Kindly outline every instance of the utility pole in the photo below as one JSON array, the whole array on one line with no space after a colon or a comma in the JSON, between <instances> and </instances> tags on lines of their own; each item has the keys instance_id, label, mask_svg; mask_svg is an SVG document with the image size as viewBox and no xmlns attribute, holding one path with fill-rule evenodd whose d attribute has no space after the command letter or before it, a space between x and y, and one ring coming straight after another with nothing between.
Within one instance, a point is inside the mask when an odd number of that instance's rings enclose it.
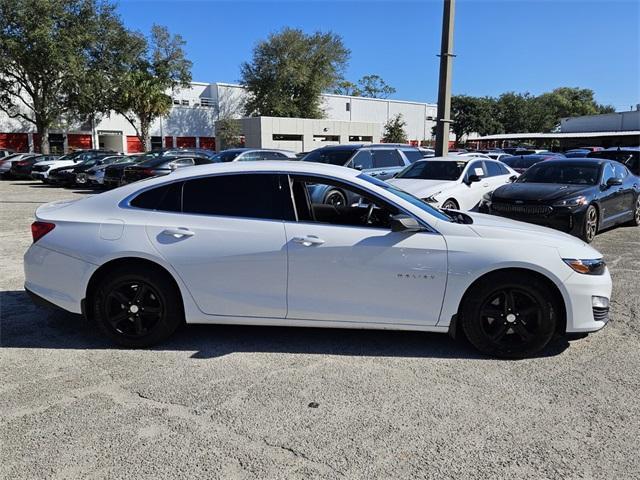
<instances>
[{"instance_id":1,"label":"utility pole","mask_svg":"<svg viewBox=\"0 0 640 480\"><path fill-rule=\"evenodd\" d=\"M448 149L450 125L452 121L450 117L451 105L451 90L452 62L455 55L452 53L453 47L455 0L444 0L442 32L440 62L438 100L436 131L436 143L435 156L446 156L448 153Z\"/></svg>"}]
</instances>

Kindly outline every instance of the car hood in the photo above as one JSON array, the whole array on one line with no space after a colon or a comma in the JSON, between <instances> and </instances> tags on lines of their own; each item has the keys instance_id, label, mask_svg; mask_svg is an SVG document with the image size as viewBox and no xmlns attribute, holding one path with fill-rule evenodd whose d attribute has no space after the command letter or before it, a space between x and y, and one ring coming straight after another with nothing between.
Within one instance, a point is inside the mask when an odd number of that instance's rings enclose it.
<instances>
[{"instance_id":1,"label":"car hood","mask_svg":"<svg viewBox=\"0 0 640 480\"><path fill-rule=\"evenodd\" d=\"M111 171L122 170L127 167L134 165L136 164L133 162L129 163L122 163L113 165L109 165L104 168L106 169L110 169Z\"/></svg>"},{"instance_id":2,"label":"car hood","mask_svg":"<svg viewBox=\"0 0 640 480\"><path fill-rule=\"evenodd\" d=\"M532 242L536 244L556 248L563 258L577 258L590 259L601 258L602 254L578 238L573 236L550 228L517 221L502 217L472 212L463 212L473 219L473 223L468 226L480 237L501 240L509 240L519 242Z\"/></svg>"},{"instance_id":3,"label":"car hood","mask_svg":"<svg viewBox=\"0 0 640 480\"><path fill-rule=\"evenodd\" d=\"M72 161L65 161L51 160L49 161L44 161L38 162L34 165L45 166L50 166L53 168L62 167L76 164Z\"/></svg>"},{"instance_id":4,"label":"car hood","mask_svg":"<svg viewBox=\"0 0 640 480\"><path fill-rule=\"evenodd\" d=\"M499 200L517 200L540 203L544 203L551 202L566 198L588 193L594 186L590 185L551 184L537 183L516 183L518 182L502 186L494 191L492 198L494 201Z\"/></svg>"},{"instance_id":5,"label":"car hood","mask_svg":"<svg viewBox=\"0 0 640 480\"><path fill-rule=\"evenodd\" d=\"M409 179L396 178L388 180L387 182L405 191L421 198L425 198L440 191L450 188L458 184L458 181L429 180L419 179Z\"/></svg>"}]
</instances>

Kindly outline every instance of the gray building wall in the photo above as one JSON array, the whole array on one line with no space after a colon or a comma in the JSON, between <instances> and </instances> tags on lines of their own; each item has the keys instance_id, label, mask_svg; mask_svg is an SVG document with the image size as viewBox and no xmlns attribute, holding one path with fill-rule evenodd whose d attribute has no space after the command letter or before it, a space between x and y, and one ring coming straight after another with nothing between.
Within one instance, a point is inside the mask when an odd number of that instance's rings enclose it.
<instances>
[{"instance_id":1,"label":"gray building wall","mask_svg":"<svg viewBox=\"0 0 640 480\"><path fill-rule=\"evenodd\" d=\"M640 111L628 111L609 114L574 117L565 118L561 119L561 133L567 133L590 132L625 131L636 131L640 130Z\"/></svg>"}]
</instances>

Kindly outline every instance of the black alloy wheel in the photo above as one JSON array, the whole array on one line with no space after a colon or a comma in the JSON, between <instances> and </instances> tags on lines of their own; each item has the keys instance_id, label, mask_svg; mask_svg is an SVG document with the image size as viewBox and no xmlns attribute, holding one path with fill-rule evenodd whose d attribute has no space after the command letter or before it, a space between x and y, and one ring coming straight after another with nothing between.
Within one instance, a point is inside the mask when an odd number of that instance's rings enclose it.
<instances>
[{"instance_id":1,"label":"black alloy wheel","mask_svg":"<svg viewBox=\"0 0 640 480\"><path fill-rule=\"evenodd\" d=\"M184 315L181 299L174 282L163 270L154 268L136 269L121 267L108 275L100 284L92 300L92 310L99 326L105 335L120 345L137 348L153 345L167 338L183 323Z\"/></svg>"},{"instance_id":2,"label":"black alloy wheel","mask_svg":"<svg viewBox=\"0 0 640 480\"><path fill-rule=\"evenodd\" d=\"M330 190L325 197L325 204L332 205L337 207L341 207L346 205L346 199L344 195L340 191L336 190Z\"/></svg>"},{"instance_id":3,"label":"black alloy wheel","mask_svg":"<svg viewBox=\"0 0 640 480\"><path fill-rule=\"evenodd\" d=\"M634 217L632 221L630 223L631 225L640 226L640 196L639 194L636 200L634 212Z\"/></svg>"},{"instance_id":4,"label":"black alloy wheel","mask_svg":"<svg viewBox=\"0 0 640 480\"><path fill-rule=\"evenodd\" d=\"M532 355L546 346L555 333L556 321L556 309L550 301L553 296L546 285L535 278L523 277L518 274L501 274L483 282L466 296L461 312L463 330L471 343L483 353L506 358L520 358Z\"/></svg>"},{"instance_id":5,"label":"black alloy wheel","mask_svg":"<svg viewBox=\"0 0 640 480\"><path fill-rule=\"evenodd\" d=\"M597 208L593 205L590 205L586 211L582 228L581 237L586 243L591 243L594 239L598 231L599 217Z\"/></svg>"}]
</instances>

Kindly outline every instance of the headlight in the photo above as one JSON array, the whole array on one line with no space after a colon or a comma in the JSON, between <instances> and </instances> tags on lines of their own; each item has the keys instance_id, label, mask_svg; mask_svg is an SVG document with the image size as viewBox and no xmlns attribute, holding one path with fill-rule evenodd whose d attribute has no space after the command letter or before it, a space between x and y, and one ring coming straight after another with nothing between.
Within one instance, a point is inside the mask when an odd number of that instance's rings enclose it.
<instances>
[{"instance_id":1,"label":"headlight","mask_svg":"<svg viewBox=\"0 0 640 480\"><path fill-rule=\"evenodd\" d=\"M603 259L562 259L570 268L576 272L581 274L594 275L600 275L604 274L606 268L606 264Z\"/></svg>"},{"instance_id":2,"label":"headlight","mask_svg":"<svg viewBox=\"0 0 640 480\"><path fill-rule=\"evenodd\" d=\"M565 200L560 201L554 204L554 206L562 206L569 207L576 206L585 205L589 202L588 201L585 196L578 196L580 197L576 197Z\"/></svg>"},{"instance_id":3,"label":"headlight","mask_svg":"<svg viewBox=\"0 0 640 480\"><path fill-rule=\"evenodd\" d=\"M441 192L442 191L438 191L438 192L431 195L425 198L423 198L424 201L428 203L438 203L438 201L435 197L439 195Z\"/></svg>"}]
</instances>

